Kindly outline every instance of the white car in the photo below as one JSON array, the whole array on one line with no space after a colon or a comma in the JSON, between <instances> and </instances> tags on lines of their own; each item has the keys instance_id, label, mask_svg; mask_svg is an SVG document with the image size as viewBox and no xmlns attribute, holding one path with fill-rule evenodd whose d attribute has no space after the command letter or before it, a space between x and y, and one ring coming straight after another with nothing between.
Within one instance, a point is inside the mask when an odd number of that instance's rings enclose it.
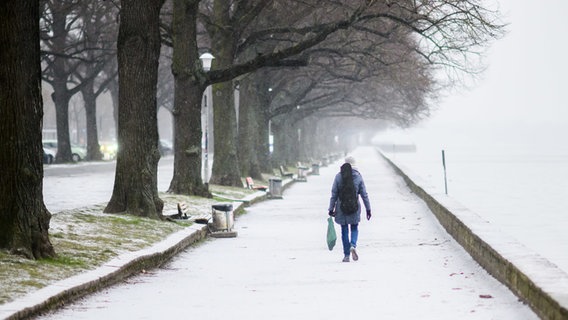
<instances>
[{"instance_id":1,"label":"white car","mask_svg":"<svg viewBox=\"0 0 568 320\"><path fill-rule=\"evenodd\" d=\"M43 163L46 164L51 164L54 162L55 158L55 152L52 150L44 147L43 150Z\"/></svg>"},{"instance_id":2,"label":"white car","mask_svg":"<svg viewBox=\"0 0 568 320\"><path fill-rule=\"evenodd\" d=\"M72 160L75 162L81 161L81 160L85 159L87 152L85 148L77 145L71 144ZM42 141L44 149L48 149L53 150L54 153L56 153L58 148L57 145L57 140L44 140Z\"/></svg>"}]
</instances>

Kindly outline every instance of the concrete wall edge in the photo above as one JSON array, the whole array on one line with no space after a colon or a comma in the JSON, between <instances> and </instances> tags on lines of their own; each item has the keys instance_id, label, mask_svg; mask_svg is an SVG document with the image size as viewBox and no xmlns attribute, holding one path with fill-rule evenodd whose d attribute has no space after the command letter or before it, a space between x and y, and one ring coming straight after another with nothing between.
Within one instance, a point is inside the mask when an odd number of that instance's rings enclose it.
<instances>
[{"instance_id":1,"label":"concrete wall edge","mask_svg":"<svg viewBox=\"0 0 568 320\"><path fill-rule=\"evenodd\" d=\"M452 237L487 271L495 278L506 286L523 301L527 303L538 316L544 319L568 319L568 274L561 270L550 262L527 248L516 240L503 234L496 228L473 212L449 197L436 191L416 175L402 165L396 163L378 149L379 153L405 181L411 190L426 203L439 222Z\"/></svg>"}]
</instances>

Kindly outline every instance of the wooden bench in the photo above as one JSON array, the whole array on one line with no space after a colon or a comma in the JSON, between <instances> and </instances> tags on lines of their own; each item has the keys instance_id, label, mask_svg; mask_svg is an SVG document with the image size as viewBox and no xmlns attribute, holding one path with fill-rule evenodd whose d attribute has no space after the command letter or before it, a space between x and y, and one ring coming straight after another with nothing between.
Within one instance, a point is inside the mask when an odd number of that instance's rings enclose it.
<instances>
[{"instance_id":1,"label":"wooden bench","mask_svg":"<svg viewBox=\"0 0 568 320\"><path fill-rule=\"evenodd\" d=\"M246 177L246 185L248 189L264 191L266 191L268 190L268 186L266 186L260 185L262 186L257 186L255 185L253 180L252 177Z\"/></svg>"},{"instance_id":2,"label":"wooden bench","mask_svg":"<svg viewBox=\"0 0 568 320\"><path fill-rule=\"evenodd\" d=\"M281 176L284 177L289 178L293 178L293 176L294 174L290 172L285 171L284 167L282 166L279 167L279 168Z\"/></svg>"}]
</instances>

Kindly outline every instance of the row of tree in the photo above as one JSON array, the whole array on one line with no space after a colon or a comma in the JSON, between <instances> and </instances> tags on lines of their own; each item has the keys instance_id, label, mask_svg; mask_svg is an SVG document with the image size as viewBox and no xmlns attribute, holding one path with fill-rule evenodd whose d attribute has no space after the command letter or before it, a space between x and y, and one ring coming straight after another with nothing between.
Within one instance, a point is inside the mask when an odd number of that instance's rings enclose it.
<instances>
[{"instance_id":1,"label":"row of tree","mask_svg":"<svg viewBox=\"0 0 568 320\"><path fill-rule=\"evenodd\" d=\"M409 125L425 117L439 88L447 84L438 75L443 70L451 82L454 70L474 74L481 65L474 61L486 44L503 33L498 14L474 0L351 0L345 1L201 0L136 0L108 1L48 0L36 1L7 0L0 5L0 42L9 45L0 50L0 98L1 148L15 152L0 153L0 166L8 171L0 177L0 247L31 257L39 258L55 254L48 235L50 213L45 208L42 195L41 136L42 102L38 92L42 79L53 86L59 145L57 162L68 161L71 156L68 125L68 101L73 94L81 92L86 104L88 159L100 159L96 128L96 97L108 89L117 101L118 152L113 194L104 212L161 218L163 203L157 192L157 166L160 156L158 148L157 108L162 105L172 111L174 126L174 172L169 191L174 193L209 196L208 186L201 178L202 96L208 86L213 86L215 153L211 183L242 186L241 176L259 177L277 164L320 157L351 133L377 125L377 121ZM202 52L210 52L216 57L211 71L203 71L199 58ZM274 134L274 153L269 152L269 130Z\"/></svg>"}]
</instances>

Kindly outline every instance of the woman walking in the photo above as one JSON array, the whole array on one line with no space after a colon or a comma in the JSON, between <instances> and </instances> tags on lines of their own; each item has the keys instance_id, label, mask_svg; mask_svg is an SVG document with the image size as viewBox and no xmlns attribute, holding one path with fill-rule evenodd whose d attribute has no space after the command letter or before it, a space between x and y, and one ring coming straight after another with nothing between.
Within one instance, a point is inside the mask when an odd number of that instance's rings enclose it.
<instances>
[{"instance_id":1,"label":"woman walking","mask_svg":"<svg viewBox=\"0 0 568 320\"><path fill-rule=\"evenodd\" d=\"M361 207L359 203L359 195L362 199L366 210L367 221L371 219L371 209L369 200L365 185L362 177L358 170L354 167L356 161L351 155L345 159L345 163L341 167L341 171L336 175L333 183L330 202L328 211L330 216L335 217L335 222L341 225L341 232L344 255L343 262L350 262L350 254L355 262L358 260L358 254L356 249L358 237L358 227L361 217Z\"/></svg>"}]
</instances>

